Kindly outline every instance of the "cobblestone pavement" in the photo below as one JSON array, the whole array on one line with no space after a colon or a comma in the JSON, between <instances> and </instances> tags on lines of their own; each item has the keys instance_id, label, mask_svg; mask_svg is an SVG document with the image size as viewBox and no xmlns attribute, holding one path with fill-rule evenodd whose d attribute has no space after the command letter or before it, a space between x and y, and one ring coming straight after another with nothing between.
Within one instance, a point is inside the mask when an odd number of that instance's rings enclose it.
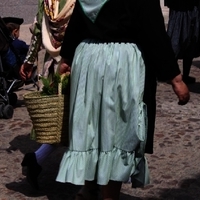
<instances>
[{"instance_id":1,"label":"cobblestone pavement","mask_svg":"<svg viewBox=\"0 0 200 200\"><path fill-rule=\"evenodd\" d=\"M200 200L200 168L199 164L200 156L200 116L199 118L200 105L199 101L200 97L200 57L194 60L191 73L197 80L196 84L188 86L191 92L191 100L187 105L181 106L177 104L177 99L172 91L171 86L165 83L158 83L157 100L157 115L155 135L154 155L147 155L151 177L151 184L141 189L132 189L130 184L123 184L120 200ZM12 119L0 119L0 200L71 200L80 187L69 184L62 184L54 181L57 174L59 164L66 147L61 147L51 154L43 166L43 170L39 178L40 191L35 191L28 185L22 172L20 164L25 153L36 150L40 144L30 140L29 136L32 126L30 119L23 101L23 94L35 90L32 84L30 84L17 91L18 99L17 105L14 109L14 114ZM27 37L27 35L23 35L25 26L22 26L22 37Z\"/></svg>"}]
</instances>

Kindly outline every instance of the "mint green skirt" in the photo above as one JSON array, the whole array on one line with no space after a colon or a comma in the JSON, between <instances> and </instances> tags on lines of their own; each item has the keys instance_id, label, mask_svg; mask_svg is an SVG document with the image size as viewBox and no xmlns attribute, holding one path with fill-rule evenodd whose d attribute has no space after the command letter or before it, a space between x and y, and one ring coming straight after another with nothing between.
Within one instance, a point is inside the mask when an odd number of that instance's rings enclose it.
<instances>
[{"instance_id":1,"label":"mint green skirt","mask_svg":"<svg viewBox=\"0 0 200 200\"><path fill-rule=\"evenodd\" d=\"M69 131L69 140L70 142L68 150L64 153L56 180L59 182L69 182L78 185L84 185L85 180L89 181L96 180L99 185L106 185L109 180L126 182L131 177L134 186L141 186L149 183L149 175L147 162L144 156L147 129L146 106L143 101L144 84L145 76L145 65L141 53L135 44L127 43L100 43L88 40L83 42L77 47L72 65L71 78L70 110Z\"/></svg>"}]
</instances>

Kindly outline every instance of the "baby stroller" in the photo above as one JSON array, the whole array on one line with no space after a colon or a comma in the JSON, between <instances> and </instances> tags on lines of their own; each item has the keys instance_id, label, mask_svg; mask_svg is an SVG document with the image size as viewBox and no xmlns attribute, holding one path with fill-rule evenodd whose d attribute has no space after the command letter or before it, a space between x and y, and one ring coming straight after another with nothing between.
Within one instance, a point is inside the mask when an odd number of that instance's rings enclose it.
<instances>
[{"instance_id":1,"label":"baby stroller","mask_svg":"<svg viewBox=\"0 0 200 200\"><path fill-rule=\"evenodd\" d=\"M12 36L10 32L7 28L2 18L0 16L0 118L3 118L8 119L12 118L14 112L13 107L16 103L18 99L16 94L15 91L24 85L23 81L19 79L18 73L16 76L16 72L14 69L6 68L6 67L3 61L3 57L10 48L15 55L17 60L19 60L15 50L13 48L11 44L13 40ZM31 79L34 84L38 89L38 86L35 80ZM21 65L21 63L19 63L19 68Z\"/></svg>"}]
</instances>

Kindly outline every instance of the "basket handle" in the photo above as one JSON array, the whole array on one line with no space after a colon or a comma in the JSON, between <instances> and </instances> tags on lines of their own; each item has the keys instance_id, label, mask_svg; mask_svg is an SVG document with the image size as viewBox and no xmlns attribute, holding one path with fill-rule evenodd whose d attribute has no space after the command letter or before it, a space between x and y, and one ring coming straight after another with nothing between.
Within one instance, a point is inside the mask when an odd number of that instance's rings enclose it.
<instances>
[{"instance_id":1,"label":"basket handle","mask_svg":"<svg viewBox=\"0 0 200 200\"><path fill-rule=\"evenodd\" d=\"M58 85L58 95L62 95L62 81L66 74L62 74L61 76L61 80L59 84Z\"/></svg>"}]
</instances>

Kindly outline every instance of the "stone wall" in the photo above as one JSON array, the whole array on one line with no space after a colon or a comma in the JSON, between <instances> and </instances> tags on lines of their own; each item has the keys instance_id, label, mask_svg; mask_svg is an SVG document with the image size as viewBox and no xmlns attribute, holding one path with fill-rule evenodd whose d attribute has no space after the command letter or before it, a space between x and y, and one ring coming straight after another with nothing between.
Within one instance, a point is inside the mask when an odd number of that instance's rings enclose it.
<instances>
[{"instance_id":1,"label":"stone wall","mask_svg":"<svg viewBox=\"0 0 200 200\"><path fill-rule=\"evenodd\" d=\"M19 17L24 19L24 24L28 24L33 22L34 18L35 14L36 16L38 0L0 0L0 16L3 17L11 16L12 17Z\"/></svg>"}]
</instances>

